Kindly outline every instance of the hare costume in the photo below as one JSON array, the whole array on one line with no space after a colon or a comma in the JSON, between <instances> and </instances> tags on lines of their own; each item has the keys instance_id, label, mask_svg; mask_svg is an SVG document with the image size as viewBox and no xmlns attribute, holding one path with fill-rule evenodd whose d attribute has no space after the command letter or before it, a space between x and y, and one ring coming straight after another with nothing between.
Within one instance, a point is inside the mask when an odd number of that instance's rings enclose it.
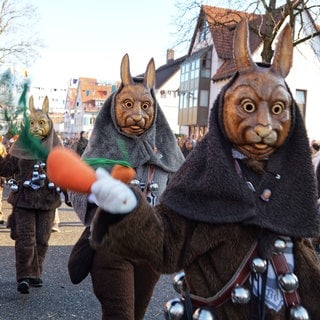
<instances>
[{"instance_id":1,"label":"hare costume","mask_svg":"<svg viewBox=\"0 0 320 320\"><path fill-rule=\"evenodd\" d=\"M181 315L175 319L191 319L193 311L197 320L201 313L210 313L210 319L231 320L263 319L276 320L318 319L320 314L320 263L309 239L319 233L316 206L316 188L308 140L301 116L294 100L284 80L291 67L293 47L290 27L286 25L279 39L272 65L258 65L253 62L247 44L247 23L244 19L238 26L235 35L235 60L238 71L220 93L212 109L209 132L198 144L169 184L156 207L150 207L139 190L123 185L122 193L126 195L125 201L119 203L119 209L110 206L108 201L116 196L113 192L113 179L99 168L99 179L91 188L99 206L92 223L91 245L99 252L108 252L131 259L147 259L154 268L163 273L172 273L184 269L185 277L181 286ZM175 305L170 303L167 307L168 317Z\"/></svg>"},{"instance_id":2,"label":"hare costume","mask_svg":"<svg viewBox=\"0 0 320 320\"><path fill-rule=\"evenodd\" d=\"M164 190L171 176L176 172L183 162L184 158L178 146L175 138L161 109L156 100L154 92L155 72L153 59L149 62L144 78L132 78L129 69L129 58L125 54L121 66L121 75L122 83L119 89L106 100L96 119L95 125L87 147L81 158L106 158L116 160L127 158L130 164L136 171L136 178L144 190L144 195L150 203L157 204L157 199ZM75 246L69 260L69 272L72 282L79 283L90 271L93 284L94 292L101 304L102 310L102 319L111 319L134 320L142 319L152 295L153 289L159 278L160 274L144 259L127 259L106 251L91 251L88 240L90 233L88 226L83 236ZM68 192L73 207L85 225L89 226L97 206L88 202L88 196L74 192ZM157 192L151 192L151 186L155 182L158 187ZM145 120L140 117L144 114Z\"/></svg>"}]
</instances>

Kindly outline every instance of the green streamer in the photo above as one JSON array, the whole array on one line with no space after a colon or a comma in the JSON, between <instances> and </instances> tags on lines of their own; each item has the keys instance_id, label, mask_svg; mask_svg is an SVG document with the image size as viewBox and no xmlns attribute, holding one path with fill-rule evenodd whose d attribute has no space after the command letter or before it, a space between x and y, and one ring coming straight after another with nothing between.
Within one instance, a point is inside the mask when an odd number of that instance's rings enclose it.
<instances>
[{"instance_id":1,"label":"green streamer","mask_svg":"<svg viewBox=\"0 0 320 320\"><path fill-rule=\"evenodd\" d=\"M117 138L116 141L117 144L123 156L123 159L128 162L129 160L129 156L124 142L121 138Z\"/></svg>"},{"instance_id":2,"label":"green streamer","mask_svg":"<svg viewBox=\"0 0 320 320\"><path fill-rule=\"evenodd\" d=\"M108 166L112 167L113 165L117 164L121 165L125 167L130 167L130 163L124 160L114 160L103 158L83 158L82 160L95 169L96 169L99 167L103 167Z\"/></svg>"}]
</instances>

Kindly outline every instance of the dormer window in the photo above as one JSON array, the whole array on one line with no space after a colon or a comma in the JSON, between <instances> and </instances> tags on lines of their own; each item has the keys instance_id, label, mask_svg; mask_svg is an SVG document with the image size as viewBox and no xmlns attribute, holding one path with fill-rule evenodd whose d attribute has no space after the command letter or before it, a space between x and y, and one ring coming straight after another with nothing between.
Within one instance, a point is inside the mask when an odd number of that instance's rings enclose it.
<instances>
[{"instance_id":1,"label":"dormer window","mask_svg":"<svg viewBox=\"0 0 320 320\"><path fill-rule=\"evenodd\" d=\"M201 27L200 30L199 37L199 41L200 43L205 41L208 40L209 28L207 21L204 21L204 22Z\"/></svg>"}]
</instances>

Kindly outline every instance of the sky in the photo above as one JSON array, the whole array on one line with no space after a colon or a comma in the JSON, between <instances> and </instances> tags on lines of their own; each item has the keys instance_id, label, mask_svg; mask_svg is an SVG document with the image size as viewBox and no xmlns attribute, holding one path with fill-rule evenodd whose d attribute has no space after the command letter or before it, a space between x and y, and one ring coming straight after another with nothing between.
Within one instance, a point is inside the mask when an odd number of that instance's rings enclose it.
<instances>
[{"instance_id":1,"label":"sky","mask_svg":"<svg viewBox=\"0 0 320 320\"><path fill-rule=\"evenodd\" d=\"M120 64L123 56L128 52L132 76L145 72L149 60L153 57L157 68L166 63L166 51L176 43L175 28L173 21L176 10L175 0L117 0L113 1L105 0L92 0L88 1L70 0L32 0L33 5L37 7L39 16L38 29L39 36L46 46L40 51L41 57L28 71L32 86L65 88L71 78L90 77L100 80L115 81L120 80ZM175 59L187 54L184 48L181 52L175 52Z\"/></svg>"}]
</instances>

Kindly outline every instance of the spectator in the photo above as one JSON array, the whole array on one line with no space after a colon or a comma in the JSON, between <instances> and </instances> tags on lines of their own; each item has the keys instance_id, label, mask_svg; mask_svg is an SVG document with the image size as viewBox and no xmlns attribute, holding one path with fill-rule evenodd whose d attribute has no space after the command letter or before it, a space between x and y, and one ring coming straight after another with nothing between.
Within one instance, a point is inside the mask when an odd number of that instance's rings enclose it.
<instances>
[{"instance_id":1,"label":"spectator","mask_svg":"<svg viewBox=\"0 0 320 320\"><path fill-rule=\"evenodd\" d=\"M194 148L195 144L195 143L191 138L187 138L184 143L181 149L182 152L185 158L187 158L187 157Z\"/></svg>"},{"instance_id":2,"label":"spectator","mask_svg":"<svg viewBox=\"0 0 320 320\"><path fill-rule=\"evenodd\" d=\"M85 132L86 131L81 131L80 134L79 138L74 144L74 145L73 149L81 156L85 149L88 143L88 139L84 136Z\"/></svg>"}]
</instances>

